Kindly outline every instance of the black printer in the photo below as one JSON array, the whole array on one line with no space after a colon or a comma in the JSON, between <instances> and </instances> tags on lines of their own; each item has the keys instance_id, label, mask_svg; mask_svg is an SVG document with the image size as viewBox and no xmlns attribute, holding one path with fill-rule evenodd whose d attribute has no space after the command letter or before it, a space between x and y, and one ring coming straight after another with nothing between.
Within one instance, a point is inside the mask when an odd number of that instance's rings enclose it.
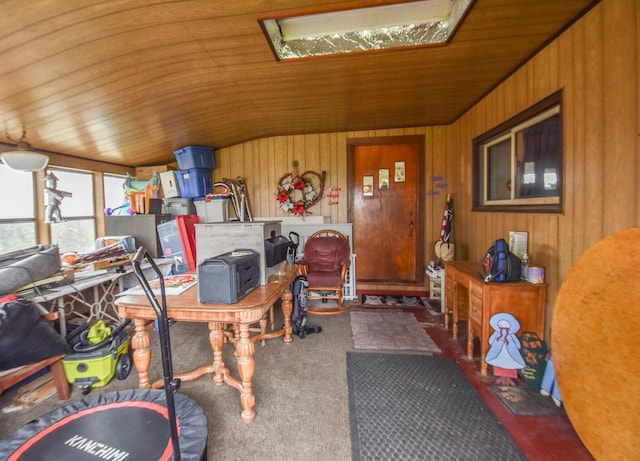
<instances>
[{"instance_id":1,"label":"black printer","mask_svg":"<svg viewBox=\"0 0 640 461\"><path fill-rule=\"evenodd\" d=\"M215 304L234 304L248 294L260 284L260 254L252 249L237 249L230 252L206 259L199 263L197 267L197 273L198 301L202 303Z\"/></svg>"}]
</instances>

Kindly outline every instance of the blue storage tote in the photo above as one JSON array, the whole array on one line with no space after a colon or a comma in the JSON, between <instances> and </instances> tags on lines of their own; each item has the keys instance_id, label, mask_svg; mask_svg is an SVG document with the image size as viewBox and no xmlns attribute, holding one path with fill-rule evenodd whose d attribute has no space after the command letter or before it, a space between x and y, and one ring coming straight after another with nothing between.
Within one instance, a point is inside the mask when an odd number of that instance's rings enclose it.
<instances>
[{"instance_id":1,"label":"blue storage tote","mask_svg":"<svg viewBox=\"0 0 640 461\"><path fill-rule=\"evenodd\" d=\"M203 197L212 192L212 181L211 170L205 169L191 169L187 170L180 170L176 172L176 175L180 192L182 198L198 198Z\"/></svg>"},{"instance_id":2,"label":"blue storage tote","mask_svg":"<svg viewBox=\"0 0 640 461\"><path fill-rule=\"evenodd\" d=\"M215 168L215 164L214 151L213 147L203 146L187 146L173 152L175 156L180 170L188 170L197 168L200 169L208 169L210 170Z\"/></svg>"}]
</instances>

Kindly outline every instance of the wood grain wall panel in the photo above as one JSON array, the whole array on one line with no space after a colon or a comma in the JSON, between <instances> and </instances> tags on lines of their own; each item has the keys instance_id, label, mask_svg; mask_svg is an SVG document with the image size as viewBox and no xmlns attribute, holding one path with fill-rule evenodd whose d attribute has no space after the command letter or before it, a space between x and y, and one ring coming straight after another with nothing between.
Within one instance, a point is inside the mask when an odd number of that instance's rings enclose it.
<instances>
[{"instance_id":1,"label":"wood grain wall panel","mask_svg":"<svg viewBox=\"0 0 640 461\"><path fill-rule=\"evenodd\" d=\"M567 272L573 263L586 248L583 226L585 215L584 199L585 171L585 164L583 160L585 154L586 126L585 122L584 101L585 92L584 63L586 59L586 50L584 45L586 33L586 21L579 21L572 29L572 48L574 57L571 68L565 66L569 72L573 71L573 81L567 92L573 96L573 104L567 108L569 120L573 120L573 129L572 138L565 138L565 151L572 145L573 149L565 160L565 175L570 175L573 182L572 188L565 191L565 196L571 195L573 202L573 208L565 208L565 216L572 224L572 233L566 235L572 236L572 254L563 269Z\"/></svg>"},{"instance_id":2,"label":"wood grain wall panel","mask_svg":"<svg viewBox=\"0 0 640 461\"><path fill-rule=\"evenodd\" d=\"M634 1L620 2L614 9L611 2L603 6L603 30L620 30L619 34L604 34L602 42L605 50L603 65L604 69L615 69L617 72L603 72L603 86L605 93L603 113L603 136L606 148L604 154L604 180L605 202L603 206L603 234L607 235L619 229L633 226L636 218L631 210L637 210L638 194L630 194L637 179L638 154L629 159L628 152L635 152L638 134L636 130L638 92L636 84L638 77L636 73L637 51L634 47L636 40L634 34L621 31L637 31Z\"/></svg>"},{"instance_id":3,"label":"wood grain wall panel","mask_svg":"<svg viewBox=\"0 0 640 461\"><path fill-rule=\"evenodd\" d=\"M575 109L576 103L574 69L575 54L571 35L566 34L558 39L558 77L559 85L565 88L563 95L563 105L564 109L563 122L563 148L565 165L570 164L575 164L576 146L576 121L576 113ZM582 245L574 238L569 238L565 245L558 248L557 255L558 266L556 276L560 273L566 273L570 267L576 245ZM576 182L575 167L567 172L566 167L563 174L564 180L563 187L565 191L563 195L563 205L565 210L573 210L576 202L574 194L565 192L574 190ZM558 236L575 236L573 221L562 214L558 220ZM561 61L568 64L560 67ZM557 285L559 280L554 280ZM547 277L547 281L552 280Z\"/></svg>"},{"instance_id":4,"label":"wood grain wall panel","mask_svg":"<svg viewBox=\"0 0 640 461\"><path fill-rule=\"evenodd\" d=\"M584 45L586 50L583 70L585 81L585 85L583 97L584 105L582 109L585 114L585 142L583 155L585 182L582 196L584 201L585 221L590 224L583 227L586 249L602 237L603 225L603 200L606 192L603 188L604 156L603 107L605 96L605 89L603 85L603 62L604 49L602 45L602 39L603 33L601 8L596 12L585 17L586 25L588 32L585 36L585 41Z\"/></svg>"},{"instance_id":5,"label":"wood grain wall panel","mask_svg":"<svg viewBox=\"0 0 640 461\"><path fill-rule=\"evenodd\" d=\"M329 206L326 199L312 210L330 218L331 222L341 223L347 220L347 188L346 147L348 138L423 134L425 138L425 187L428 193L433 188L432 177L442 175L448 186L437 194L426 193L425 259L433 258L433 242L439 238L442 212L447 191L453 193L455 202L454 237L458 259L480 260L493 239L507 237L510 230L529 231L529 254L533 262L544 266L548 284L547 329L550 324L555 299L561 284L572 265L589 246L610 233L640 224L640 166L638 161L639 101L638 37L636 19L640 13L640 4L631 0L622 0L623 6L611 1L601 2L557 39L546 47L449 126L440 126L332 133L270 138L267 142L249 143L220 150L220 167L214 174L242 174L252 160L261 166L256 171L260 181L252 186L260 198L260 210L275 216L284 216L275 205L275 186L272 178L290 170L293 158L299 160L302 169L327 170L327 186L336 185L341 189L338 205ZM472 196L472 139L519 113L560 88L563 92L564 183L564 212L559 214L538 214L471 212ZM239 166L226 158L237 156L244 159ZM395 289L393 285L378 285L378 289ZM620 31L632 31L622 37Z\"/></svg>"}]
</instances>

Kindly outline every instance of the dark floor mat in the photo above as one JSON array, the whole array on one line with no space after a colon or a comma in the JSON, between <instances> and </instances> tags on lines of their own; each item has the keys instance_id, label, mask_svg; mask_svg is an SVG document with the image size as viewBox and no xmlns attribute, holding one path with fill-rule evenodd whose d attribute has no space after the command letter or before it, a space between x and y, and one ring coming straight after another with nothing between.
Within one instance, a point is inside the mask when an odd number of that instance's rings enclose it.
<instances>
[{"instance_id":1,"label":"dark floor mat","mask_svg":"<svg viewBox=\"0 0 640 461\"><path fill-rule=\"evenodd\" d=\"M423 355L366 353L348 352L347 357L347 368L353 461L386 460L457 460L489 461L502 460L527 460L523 454L452 359Z\"/></svg>"},{"instance_id":2,"label":"dark floor mat","mask_svg":"<svg viewBox=\"0 0 640 461\"><path fill-rule=\"evenodd\" d=\"M519 415L536 416L559 415L565 414L563 407L557 407L550 396L544 396L529 387L519 386L492 386L491 390L512 413Z\"/></svg>"},{"instance_id":3,"label":"dark floor mat","mask_svg":"<svg viewBox=\"0 0 640 461\"><path fill-rule=\"evenodd\" d=\"M402 295L380 295L362 294L361 299L362 305L366 306L385 307L390 307L394 308L401 307L424 307L424 303L420 296Z\"/></svg>"}]
</instances>

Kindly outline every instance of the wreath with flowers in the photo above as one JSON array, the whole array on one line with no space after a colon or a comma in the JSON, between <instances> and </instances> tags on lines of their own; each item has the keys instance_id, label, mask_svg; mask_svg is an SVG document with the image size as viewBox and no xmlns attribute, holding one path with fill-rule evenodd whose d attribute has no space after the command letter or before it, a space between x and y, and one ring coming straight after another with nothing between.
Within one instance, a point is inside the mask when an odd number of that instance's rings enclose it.
<instances>
[{"instance_id":1,"label":"wreath with flowers","mask_svg":"<svg viewBox=\"0 0 640 461\"><path fill-rule=\"evenodd\" d=\"M312 214L307 210L321 199L323 193L325 173L319 174L312 171L306 171L300 175L298 173L298 161L293 161L293 171L282 176L278 182L278 193L276 199L279 204L281 209L287 213L292 213L296 216L302 217L307 214Z\"/></svg>"}]
</instances>

